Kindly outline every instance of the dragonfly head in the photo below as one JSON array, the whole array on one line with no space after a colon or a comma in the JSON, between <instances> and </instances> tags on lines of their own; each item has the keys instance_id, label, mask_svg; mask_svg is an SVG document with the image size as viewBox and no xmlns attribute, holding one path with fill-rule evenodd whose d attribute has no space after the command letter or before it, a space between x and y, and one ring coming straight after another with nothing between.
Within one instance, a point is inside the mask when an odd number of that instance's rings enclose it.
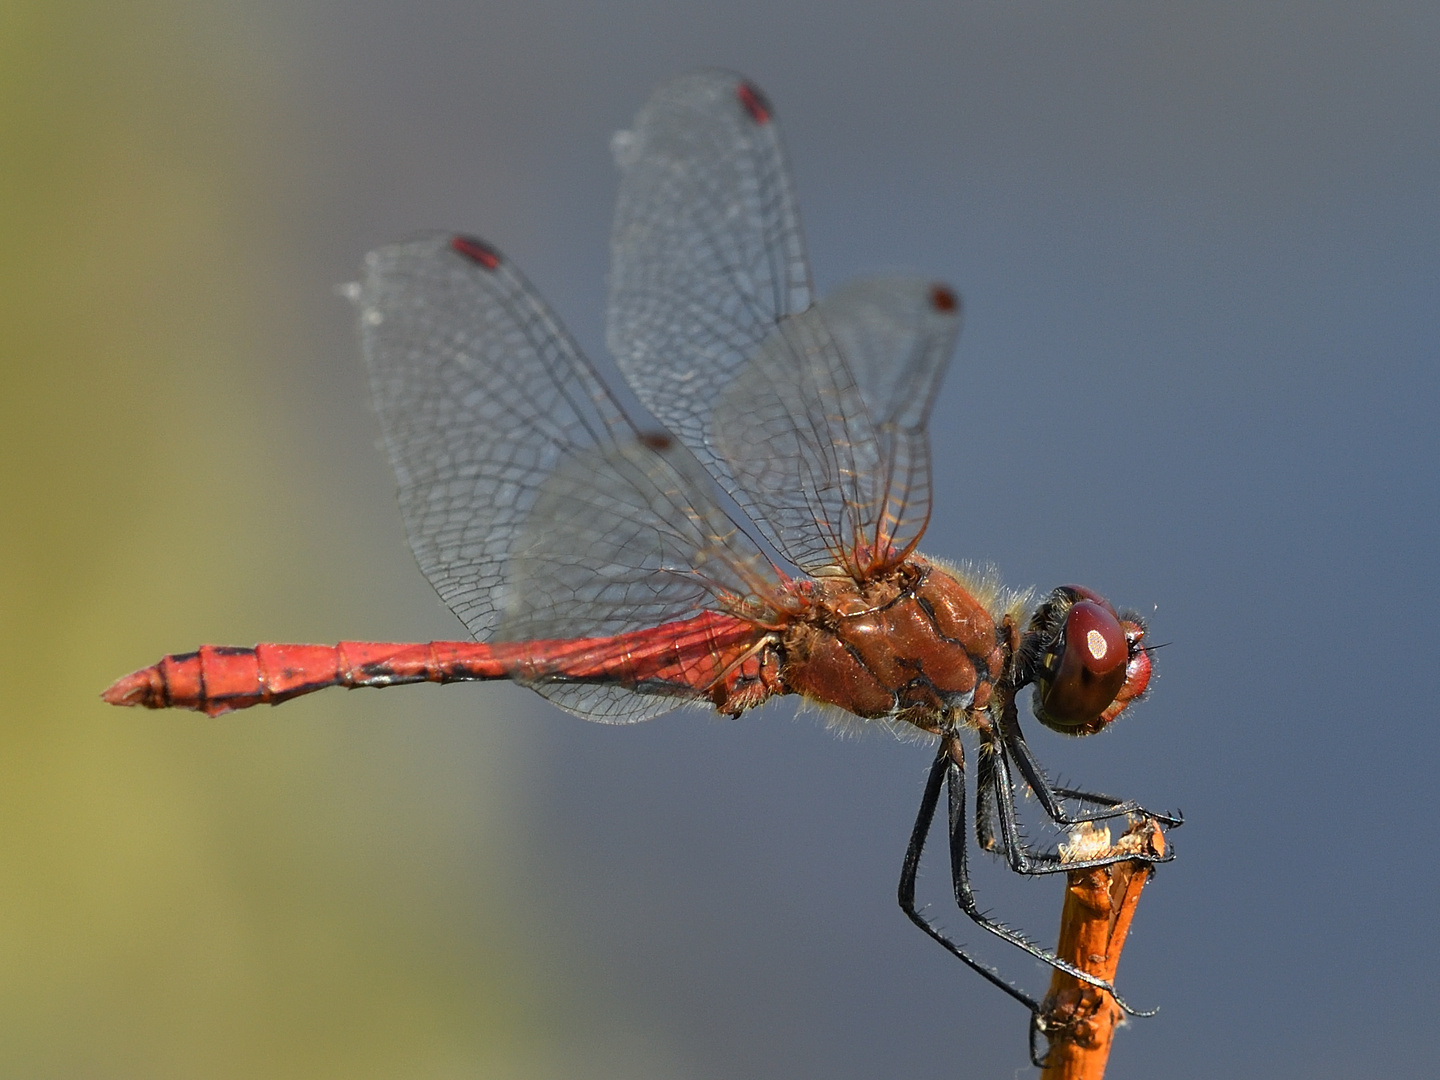
<instances>
[{"instance_id":1,"label":"dragonfly head","mask_svg":"<svg viewBox=\"0 0 1440 1080\"><path fill-rule=\"evenodd\" d=\"M1068 585L1055 589L1034 613L1022 638L1017 656L1017 687L1034 683L1033 712L1044 725L1064 734L1089 735L1107 726L1128 704L1144 693L1151 674L1150 658L1141 643L1146 629L1141 617L1132 613L1119 614L1101 595L1081 586Z\"/></svg>"}]
</instances>

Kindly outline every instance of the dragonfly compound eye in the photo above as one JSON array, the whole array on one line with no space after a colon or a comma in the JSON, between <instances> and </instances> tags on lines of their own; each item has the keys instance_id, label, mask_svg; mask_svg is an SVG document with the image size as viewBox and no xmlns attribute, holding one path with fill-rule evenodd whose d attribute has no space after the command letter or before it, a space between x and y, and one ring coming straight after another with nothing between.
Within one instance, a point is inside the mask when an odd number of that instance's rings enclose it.
<instances>
[{"instance_id":1,"label":"dragonfly compound eye","mask_svg":"<svg viewBox=\"0 0 1440 1080\"><path fill-rule=\"evenodd\" d=\"M1124 631L1117 617L1108 606L1086 599L1073 604L1066 615L1063 631L1045 671L1037 680L1034 712L1041 722L1058 731L1079 734L1095 730L1094 723L1111 704L1125 684L1129 647Z\"/></svg>"}]
</instances>

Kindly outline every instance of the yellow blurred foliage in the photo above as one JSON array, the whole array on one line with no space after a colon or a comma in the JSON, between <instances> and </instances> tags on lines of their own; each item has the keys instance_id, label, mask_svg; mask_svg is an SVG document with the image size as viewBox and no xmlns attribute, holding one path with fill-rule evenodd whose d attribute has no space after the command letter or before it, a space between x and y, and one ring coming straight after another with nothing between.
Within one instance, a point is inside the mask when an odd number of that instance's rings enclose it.
<instances>
[{"instance_id":1,"label":"yellow blurred foliage","mask_svg":"<svg viewBox=\"0 0 1440 1080\"><path fill-rule=\"evenodd\" d=\"M546 941L513 893L518 823L506 735L496 725L449 725L429 698L333 694L275 715L220 721L107 709L97 695L111 679L165 651L192 649L215 609L264 615L276 592L266 569L286 563L285 582L343 580L365 561L361 541L337 534L306 544L303 531L323 528L325 478L295 467L306 439L299 416L262 399L269 329L267 267L286 258L278 208L298 196L278 182L275 155L293 152L281 88L261 46L223 9L160 1L105 5L73 1L5 4L0 14L0 628L7 683L0 714L0 1075L20 1077L490 1076L641 1075L648 1049L586 1029L573 989L536 976L535 941ZM359 636L380 629L389 591L346 597L327 584L293 602L337 602Z\"/></svg>"}]
</instances>

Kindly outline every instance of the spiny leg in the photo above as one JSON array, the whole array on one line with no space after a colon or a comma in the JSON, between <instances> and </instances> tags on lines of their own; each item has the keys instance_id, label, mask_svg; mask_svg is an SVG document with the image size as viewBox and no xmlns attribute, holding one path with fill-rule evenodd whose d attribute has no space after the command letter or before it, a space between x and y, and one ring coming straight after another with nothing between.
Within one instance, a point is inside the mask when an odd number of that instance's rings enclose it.
<instances>
[{"instance_id":1,"label":"spiny leg","mask_svg":"<svg viewBox=\"0 0 1440 1080\"><path fill-rule=\"evenodd\" d=\"M996 812L1000 830L1000 845L1012 870L1021 874L1035 876L1112 865L1118 862L1139 860L1151 862L1164 862L1174 858L1172 851L1159 858L1148 858L1131 854L1108 855L1090 859L1063 860L1058 853L1050 851L1035 851L1026 847L1020 833L1014 790L1008 759L999 745L989 742L982 747L982 759L989 758L988 776L993 790L989 800Z\"/></svg>"},{"instance_id":2,"label":"spiny leg","mask_svg":"<svg viewBox=\"0 0 1440 1080\"><path fill-rule=\"evenodd\" d=\"M1024 1005L1033 1015L1037 1015L1041 1007L1039 1002L1007 981L994 969L971 956L931 924L915 906L915 886L918 869L925 843L931 828L942 785L951 766L946 741L942 741L941 748L931 768L905 856L898 888L898 901L902 910L911 921L953 955L994 985Z\"/></svg>"},{"instance_id":3,"label":"spiny leg","mask_svg":"<svg viewBox=\"0 0 1440 1080\"><path fill-rule=\"evenodd\" d=\"M944 737L930 772L905 857L898 892L899 905L911 921L955 956L993 984L1026 1006L1034 1016L1040 1008L1039 1002L1007 981L993 969L972 957L927 921L915 906L915 882L919 864L938 801L942 781L946 781L949 797L949 831L953 887L957 902L970 918L984 929L1048 964L1086 983L1115 994L1111 985L1050 954L1022 936L990 920L979 911L968 880L968 867L965 844L963 749L954 735ZM1126 1012L1135 1013L1123 1000L1115 996L1116 1003Z\"/></svg>"},{"instance_id":4,"label":"spiny leg","mask_svg":"<svg viewBox=\"0 0 1440 1080\"><path fill-rule=\"evenodd\" d=\"M1090 859L1063 860L1057 852L1032 850L1026 846L1020 831L1010 764L1002 746L992 737L982 735L981 758L983 766L979 782L987 784L989 790L986 794L977 793L977 807L982 803L992 809L998 822L1000 834L997 843L987 827L986 832L999 849L1004 851L1008 863L1015 872L1027 875L1042 875L1112 865L1118 862L1139 860L1159 863L1170 861L1174 856L1172 851L1160 858L1150 859L1132 854L1108 855ZM1086 793L1056 787L1055 791L1067 797L1087 797ZM1104 806L1115 806L1120 801L1101 796L1088 796ZM977 836L980 831L977 821Z\"/></svg>"},{"instance_id":5,"label":"spiny leg","mask_svg":"<svg viewBox=\"0 0 1440 1080\"><path fill-rule=\"evenodd\" d=\"M1000 850L1001 840L996 834L998 815L996 801L997 779L995 773L995 756L1001 749L992 739L981 742L977 758L975 831L977 843L982 850L993 852Z\"/></svg>"},{"instance_id":6,"label":"spiny leg","mask_svg":"<svg viewBox=\"0 0 1440 1080\"><path fill-rule=\"evenodd\" d=\"M1020 833L1013 782L1008 761L1000 744L991 738L982 743L980 757L987 765L982 778L977 778L977 783L984 782L990 787L985 799L995 814L999 830L998 847L1004 854L1012 870L1018 873L1031 875L1055 872L1062 868L1058 853L1031 850L1026 847Z\"/></svg>"},{"instance_id":7,"label":"spiny leg","mask_svg":"<svg viewBox=\"0 0 1440 1080\"><path fill-rule=\"evenodd\" d=\"M991 852L1004 852L1013 869L1023 873L1029 872L1025 865L1017 865L1011 853L1017 851L1022 852L1022 859L1037 863L1057 861L1055 854L1033 851L1026 847L1018 828L1018 814L1014 806L1013 786L1003 748L999 740L982 732L977 762L975 836L981 849ZM1056 786L1053 790L1060 796L1094 803L1108 808L1120 804L1121 800ZM1001 806L1007 809L1006 819L1001 818Z\"/></svg>"},{"instance_id":8,"label":"spiny leg","mask_svg":"<svg viewBox=\"0 0 1440 1080\"><path fill-rule=\"evenodd\" d=\"M1121 805L1124 800L1104 794L1056 785L1052 785L1051 790L1060 797L1104 807L1111 808ZM1172 827L1183 822L1183 817L1177 813L1173 816L1152 814L1142 808L1138 813L1153 818L1162 824Z\"/></svg>"},{"instance_id":9,"label":"spiny leg","mask_svg":"<svg viewBox=\"0 0 1440 1080\"><path fill-rule=\"evenodd\" d=\"M1122 1010L1131 1015L1149 1015L1132 1009L1115 991L1111 983L1090 974L1045 950L1019 933L989 919L978 907L969 880L966 841L964 762L963 748L957 737L943 737L932 776L941 769L946 777L948 797L949 837L953 891L958 906L977 925L1046 964L1083 982L1108 992ZM1002 837L1005 831L1005 809L1007 802L1013 812L1013 800L999 799ZM1080 868L1090 865L1106 865L1119 860L1107 859L1089 863L1082 861L1065 865ZM996 762L997 774L1008 780L1008 770L1002 758Z\"/></svg>"},{"instance_id":10,"label":"spiny leg","mask_svg":"<svg viewBox=\"0 0 1440 1080\"><path fill-rule=\"evenodd\" d=\"M1066 788L1052 788L1029 747L1019 726L1017 709L1012 698L1000 716L1000 728L1005 750L1012 759L1049 817L1059 825L1069 826L1091 821L1099 821L1134 814L1146 816L1168 828L1183 825L1183 817L1178 814L1159 814L1148 811L1133 800L1114 800L1104 796ZM1066 811L1061 801L1062 796L1093 804L1101 809L1071 814Z\"/></svg>"}]
</instances>

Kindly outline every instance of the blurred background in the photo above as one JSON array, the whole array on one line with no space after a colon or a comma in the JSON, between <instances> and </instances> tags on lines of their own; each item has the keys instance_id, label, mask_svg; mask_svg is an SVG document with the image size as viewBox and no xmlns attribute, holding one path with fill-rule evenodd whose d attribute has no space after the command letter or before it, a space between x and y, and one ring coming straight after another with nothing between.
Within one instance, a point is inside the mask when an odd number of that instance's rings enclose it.
<instances>
[{"instance_id":1,"label":"blurred background","mask_svg":"<svg viewBox=\"0 0 1440 1080\"><path fill-rule=\"evenodd\" d=\"M113 677L201 643L449 638L462 632L419 575L405 546L345 304L333 294L371 246L432 226L485 234L521 264L587 348L600 353L613 171L606 146L658 82L699 65L739 68L768 90L784 126L821 292L858 273L911 268L951 282L965 295L968 322L936 415L937 507L926 551L997 564L1012 585L1083 582L1152 618L1159 673L1150 699L1105 736L1073 743L1031 725L1034 749L1063 778L1187 813L1177 852L1146 893L1119 976L1130 1002L1163 1011L1120 1032L1111 1077L1423 1075L1439 1056L1435 861L1429 817L1440 745L1426 620L1440 607L1436 356L1440 341L1440 9L1434 5L917 3L234 2L19 0L0 12L0 643L9 673L0 730L0 1075L18 1077L957 1077L1026 1075L1023 1011L924 939L894 907L894 886L930 752L883 735L840 740L784 702L732 722L689 712L626 729L584 724L507 685L325 695L223 720L107 709L97 695ZM996 914L1052 938L1062 889L984 865L977 887ZM921 882L940 922L974 943L936 859ZM984 953L1037 992L1046 973L1011 952Z\"/></svg>"}]
</instances>

